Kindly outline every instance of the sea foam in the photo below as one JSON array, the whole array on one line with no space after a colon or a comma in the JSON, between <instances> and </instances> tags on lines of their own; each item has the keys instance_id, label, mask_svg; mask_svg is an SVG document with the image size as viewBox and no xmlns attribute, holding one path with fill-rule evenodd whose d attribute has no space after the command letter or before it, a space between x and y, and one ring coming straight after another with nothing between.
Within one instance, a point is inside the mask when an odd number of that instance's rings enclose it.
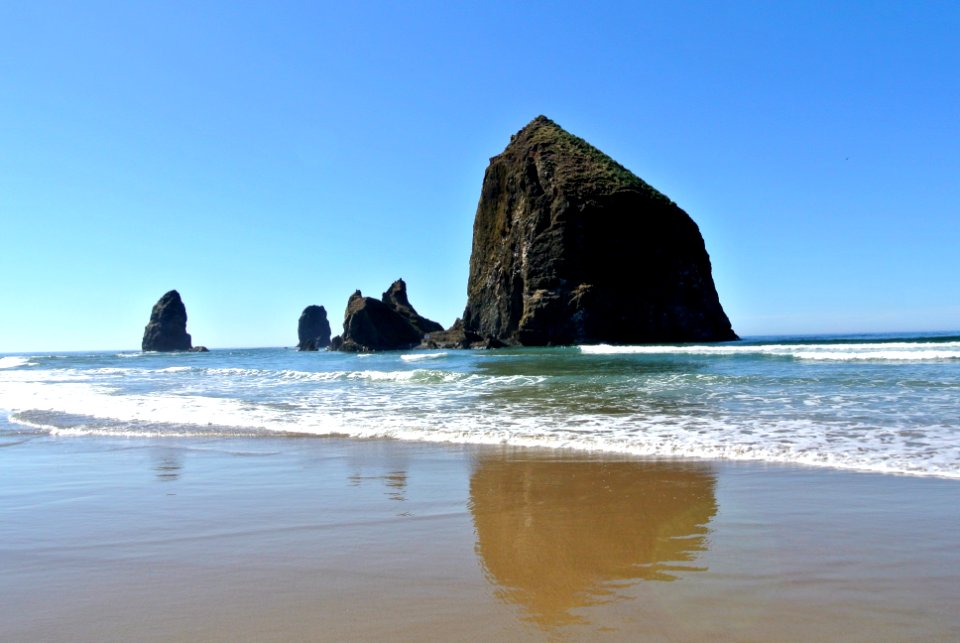
<instances>
[{"instance_id":1,"label":"sea foam","mask_svg":"<svg viewBox=\"0 0 960 643\"><path fill-rule=\"evenodd\" d=\"M877 343L783 344L665 345L635 345L627 346L605 345L586 345L578 347L581 353L595 355L677 355L708 356L760 356L783 357L805 360L870 361L932 361L960 359L960 342L944 342L935 344L908 342Z\"/></svg>"},{"instance_id":2,"label":"sea foam","mask_svg":"<svg viewBox=\"0 0 960 643\"><path fill-rule=\"evenodd\" d=\"M34 365L28 357L14 356L6 356L4 357L0 357L0 369L8 369Z\"/></svg>"}]
</instances>

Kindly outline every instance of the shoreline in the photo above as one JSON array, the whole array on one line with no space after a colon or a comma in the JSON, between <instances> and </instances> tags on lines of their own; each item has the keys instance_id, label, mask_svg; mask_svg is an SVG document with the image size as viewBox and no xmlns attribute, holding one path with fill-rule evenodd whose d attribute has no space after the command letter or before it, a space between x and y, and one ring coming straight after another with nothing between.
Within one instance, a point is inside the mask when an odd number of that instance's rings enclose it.
<instances>
[{"instance_id":1,"label":"shoreline","mask_svg":"<svg viewBox=\"0 0 960 643\"><path fill-rule=\"evenodd\" d=\"M335 438L71 438L3 433L0 452L0 559L7 573L0 582L10 615L0 625L3 640L168 640L551 639L656 640L955 639L960 635L954 588L960 584L960 486L956 480L749 462L659 459L523 448Z\"/></svg>"},{"instance_id":2,"label":"shoreline","mask_svg":"<svg viewBox=\"0 0 960 643\"><path fill-rule=\"evenodd\" d=\"M354 435L336 432L328 434L291 431L260 431L253 429L232 429L224 426L222 431L214 424L210 435L196 432L180 434L159 431L155 434L148 434L141 431L126 433L112 429L99 432L81 428L52 428L44 424L24 419L11 420L7 417L0 417L0 442L8 430L10 435L25 435L27 440L39 436L68 440L141 440L145 441L268 440L340 440L364 443L369 442L408 443L440 448L463 449L509 449L549 455L606 459L624 459L632 461L694 463L756 467L768 467L831 472L839 474L858 474L954 481L960 483L960 470L951 475L938 471L922 471L854 465L845 466L832 462L803 461L786 458L781 460L752 457L743 458L700 455L667 455L601 447L541 444L536 441L515 440L507 443L497 439L450 439L410 436Z\"/></svg>"}]
</instances>

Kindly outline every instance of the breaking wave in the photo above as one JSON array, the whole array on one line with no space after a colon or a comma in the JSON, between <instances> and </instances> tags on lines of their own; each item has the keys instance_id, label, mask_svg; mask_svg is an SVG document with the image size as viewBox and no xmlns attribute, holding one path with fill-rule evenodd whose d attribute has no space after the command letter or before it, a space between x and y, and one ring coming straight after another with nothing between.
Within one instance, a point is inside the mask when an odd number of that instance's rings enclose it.
<instances>
[{"instance_id":1,"label":"breaking wave","mask_svg":"<svg viewBox=\"0 0 960 643\"><path fill-rule=\"evenodd\" d=\"M841 361L927 361L960 360L960 342L952 341L939 343L891 342L849 344L768 344L762 345L740 344L710 345L641 345L637 346L593 345L580 346L579 350L584 354L601 355L680 355L703 356L765 356L790 358L802 360Z\"/></svg>"},{"instance_id":2,"label":"breaking wave","mask_svg":"<svg viewBox=\"0 0 960 643\"><path fill-rule=\"evenodd\" d=\"M10 356L0 357L0 369L8 369L34 365L28 357Z\"/></svg>"}]
</instances>

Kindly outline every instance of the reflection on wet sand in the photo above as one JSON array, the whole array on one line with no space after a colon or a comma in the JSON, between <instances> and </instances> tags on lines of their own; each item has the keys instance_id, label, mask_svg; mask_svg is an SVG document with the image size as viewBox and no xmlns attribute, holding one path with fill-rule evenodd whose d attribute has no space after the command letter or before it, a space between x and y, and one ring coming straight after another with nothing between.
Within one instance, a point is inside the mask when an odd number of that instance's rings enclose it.
<instances>
[{"instance_id":1,"label":"reflection on wet sand","mask_svg":"<svg viewBox=\"0 0 960 643\"><path fill-rule=\"evenodd\" d=\"M164 482L170 482L178 480L182 472L184 459L183 454L180 450L159 448L152 450L151 455L154 463L152 468L158 480Z\"/></svg>"},{"instance_id":2,"label":"reflection on wet sand","mask_svg":"<svg viewBox=\"0 0 960 643\"><path fill-rule=\"evenodd\" d=\"M708 465L626 461L568 461L547 457L529 459L483 457L475 464L470 483L470 496L477 541L476 549L489 580L497 586L497 596L524 609L530 620L545 628L584 621L571 611L615 599L618 591L642 580L672 581L684 573L704 570L695 564L697 553L706 549L709 520L716 514L715 478Z\"/></svg>"},{"instance_id":3,"label":"reflection on wet sand","mask_svg":"<svg viewBox=\"0 0 960 643\"><path fill-rule=\"evenodd\" d=\"M399 471L391 471L383 475L366 475L356 472L347 477L351 486L359 486L366 481L376 481L381 482L386 486L388 490L386 494L390 499L402 502L406 500L407 475L406 471L401 470Z\"/></svg>"}]
</instances>

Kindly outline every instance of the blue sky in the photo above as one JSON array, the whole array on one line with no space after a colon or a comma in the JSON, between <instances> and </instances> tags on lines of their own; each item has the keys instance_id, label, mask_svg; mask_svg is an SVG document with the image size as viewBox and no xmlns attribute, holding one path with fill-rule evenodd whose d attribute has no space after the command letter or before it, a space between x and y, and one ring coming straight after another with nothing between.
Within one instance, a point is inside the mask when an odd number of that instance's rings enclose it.
<instances>
[{"instance_id":1,"label":"blue sky","mask_svg":"<svg viewBox=\"0 0 960 643\"><path fill-rule=\"evenodd\" d=\"M418 311L448 326L464 309L473 217L486 164L522 126L541 112L606 152L677 202L698 222L706 242L722 303L740 335L960 329L960 4L951 1L777 2L538 3L360 2L3 2L0 10L0 352L137 348L152 305L166 290L177 288L187 305L194 342L212 347L293 345L298 315L307 304L323 304L337 331L348 296L355 288L375 297L401 276Z\"/></svg>"}]
</instances>

